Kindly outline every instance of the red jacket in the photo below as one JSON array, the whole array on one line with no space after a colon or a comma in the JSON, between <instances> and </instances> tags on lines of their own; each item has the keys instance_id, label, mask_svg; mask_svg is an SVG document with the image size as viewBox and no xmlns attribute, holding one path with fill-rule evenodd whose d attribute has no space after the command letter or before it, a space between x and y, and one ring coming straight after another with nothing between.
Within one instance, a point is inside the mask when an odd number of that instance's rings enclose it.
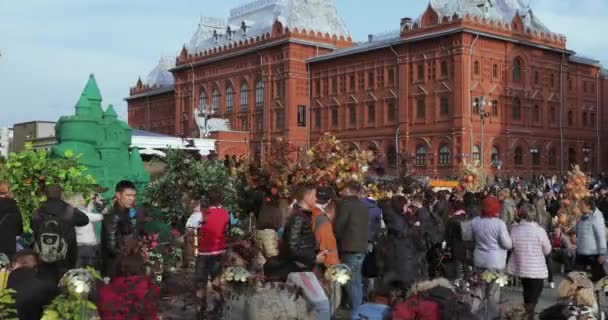
<instances>
[{"instance_id":1,"label":"red jacket","mask_svg":"<svg viewBox=\"0 0 608 320\"><path fill-rule=\"evenodd\" d=\"M392 317L393 320L441 320L440 311L440 307L438 303L434 301L422 298L418 296L413 296L408 299L396 305L393 310Z\"/></svg>"},{"instance_id":2,"label":"red jacket","mask_svg":"<svg viewBox=\"0 0 608 320\"><path fill-rule=\"evenodd\" d=\"M130 277L117 277L112 280L110 284L103 286L100 290L97 299L97 306L101 320L153 320L158 319L157 308L160 297L160 288L151 282L148 276L134 276Z\"/></svg>"},{"instance_id":3,"label":"red jacket","mask_svg":"<svg viewBox=\"0 0 608 320\"><path fill-rule=\"evenodd\" d=\"M228 212L224 209L220 207L209 207L203 214L203 221L199 230L198 238L199 242L199 254L209 255L220 254L226 249L226 230L230 220Z\"/></svg>"}]
</instances>

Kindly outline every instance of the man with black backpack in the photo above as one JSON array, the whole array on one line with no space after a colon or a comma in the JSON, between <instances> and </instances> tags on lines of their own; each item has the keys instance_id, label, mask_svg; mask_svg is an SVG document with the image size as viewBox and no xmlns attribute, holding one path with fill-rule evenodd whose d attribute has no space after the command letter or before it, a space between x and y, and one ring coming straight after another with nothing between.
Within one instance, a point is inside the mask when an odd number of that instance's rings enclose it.
<instances>
[{"instance_id":1,"label":"man with black backpack","mask_svg":"<svg viewBox=\"0 0 608 320\"><path fill-rule=\"evenodd\" d=\"M75 267L78 255L75 227L81 227L87 225L89 221L88 217L82 212L62 200L62 187L56 184L46 186L45 193L47 200L34 212L32 224L34 236L34 249L39 256L42 263L41 268L46 269L53 273L53 276L60 278L65 272Z\"/></svg>"}]
</instances>

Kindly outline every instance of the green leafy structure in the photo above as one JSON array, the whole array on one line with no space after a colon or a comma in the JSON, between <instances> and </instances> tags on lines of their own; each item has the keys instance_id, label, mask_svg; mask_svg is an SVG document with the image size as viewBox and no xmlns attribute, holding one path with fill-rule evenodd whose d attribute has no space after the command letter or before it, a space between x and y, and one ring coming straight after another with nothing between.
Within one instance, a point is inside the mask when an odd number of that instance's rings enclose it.
<instances>
[{"instance_id":1,"label":"green leafy structure","mask_svg":"<svg viewBox=\"0 0 608 320\"><path fill-rule=\"evenodd\" d=\"M25 150L18 153L10 153L5 163L0 163L0 181L7 181L11 183L13 196L19 205L23 219L25 232L31 231L30 218L33 211L45 200L44 193L44 186L51 184L60 184L66 196L76 193L82 193L86 196L95 189L95 179L86 172L88 168L80 164L79 156L74 156L70 150L66 151L65 159L51 158L45 150L33 150L31 144L26 144Z\"/></svg>"},{"instance_id":2,"label":"green leafy structure","mask_svg":"<svg viewBox=\"0 0 608 320\"><path fill-rule=\"evenodd\" d=\"M10 289L0 289L0 319L9 320L18 320L16 308L15 310L14 306L15 302L14 297L15 291Z\"/></svg>"},{"instance_id":3,"label":"green leafy structure","mask_svg":"<svg viewBox=\"0 0 608 320\"><path fill-rule=\"evenodd\" d=\"M228 171L221 161L198 161L186 152L178 150L169 150L162 161L166 164L164 175L149 185L146 193L152 206L159 208L165 213L165 221L183 220L190 215L189 200L198 198L212 188L220 188L224 197L223 205L229 212L234 212L238 209L237 202L237 195L234 178L230 176Z\"/></svg>"}]
</instances>

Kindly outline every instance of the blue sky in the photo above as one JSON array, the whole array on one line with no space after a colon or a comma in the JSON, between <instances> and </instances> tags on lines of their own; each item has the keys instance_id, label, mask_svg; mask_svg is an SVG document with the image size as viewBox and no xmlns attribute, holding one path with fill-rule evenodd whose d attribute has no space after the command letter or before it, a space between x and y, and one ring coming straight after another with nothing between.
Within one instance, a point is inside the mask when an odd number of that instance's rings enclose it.
<instances>
[{"instance_id":1,"label":"blue sky","mask_svg":"<svg viewBox=\"0 0 608 320\"><path fill-rule=\"evenodd\" d=\"M239 0L171 0L0 0L0 121L0 126L10 126L14 123L36 120L56 120L61 115L70 114L90 73L95 73L105 104L113 104L122 118L126 117L126 103L122 100L140 75L144 77L155 65L161 55L175 55L195 31L200 15L226 17L230 8L243 2ZM523 0L529 1L534 12L552 31L567 35L570 49L608 63L608 43L600 33L608 29L608 0ZM356 40L364 40L369 33L380 33L398 28L400 17L417 17L427 5L428 0L335 0L337 6Z\"/></svg>"}]
</instances>

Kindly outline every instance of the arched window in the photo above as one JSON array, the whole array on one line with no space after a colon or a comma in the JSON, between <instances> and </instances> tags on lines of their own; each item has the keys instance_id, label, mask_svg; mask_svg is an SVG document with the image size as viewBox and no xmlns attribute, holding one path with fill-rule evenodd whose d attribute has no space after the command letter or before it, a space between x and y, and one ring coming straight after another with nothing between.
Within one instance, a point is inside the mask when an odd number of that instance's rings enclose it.
<instances>
[{"instance_id":1,"label":"arched window","mask_svg":"<svg viewBox=\"0 0 608 320\"><path fill-rule=\"evenodd\" d=\"M480 107L481 109L480 103L480 99L478 98L474 98L473 107L473 112L476 116L477 115L480 113Z\"/></svg>"},{"instance_id":2,"label":"arched window","mask_svg":"<svg viewBox=\"0 0 608 320\"><path fill-rule=\"evenodd\" d=\"M418 146L416 150L416 166L426 166L427 153L427 149L423 146Z\"/></svg>"},{"instance_id":3,"label":"arched window","mask_svg":"<svg viewBox=\"0 0 608 320\"><path fill-rule=\"evenodd\" d=\"M262 80L258 80L256 83L255 92L255 104L256 108L263 108L264 102L264 84Z\"/></svg>"},{"instance_id":4,"label":"arched window","mask_svg":"<svg viewBox=\"0 0 608 320\"><path fill-rule=\"evenodd\" d=\"M492 103L492 115L493 117L497 117L498 115L498 100L493 100Z\"/></svg>"},{"instance_id":5,"label":"arched window","mask_svg":"<svg viewBox=\"0 0 608 320\"><path fill-rule=\"evenodd\" d=\"M495 145L491 150L491 160L493 164L494 164L500 160L500 157L499 150Z\"/></svg>"},{"instance_id":6,"label":"arched window","mask_svg":"<svg viewBox=\"0 0 608 320\"><path fill-rule=\"evenodd\" d=\"M448 65L447 61L442 61L441 64L441 76L444 77L448 77Z\"/></svg>"},{"instance_id":7,"label":"arched window","mask_svg":"<svg viewBox=\"0 0 608 320\"><path fill-rule=\"evenodd\" d=\"M244 111L248 109L248 99L249 91L248 86L246 82L244 82L241 84L240 91L240 107L241 111Z\"/></svg>"},{"instance_id":8,"label":"arched window","mask_svg":"<svg viewBox=\"0 0 608 320\"><path fill-rule=\"evenodd\" d=\"M233 111L234 99L234 93L233 88L231 84L228 84L228 85L226 89L226 112L229 113Z\"/></svg>"},{"instance_id":9,"label":"arched window","mask_svg":"<svg viewBox=\"0 0 608 320\"><path fill-rule=\"evenodd\" d=\"M474 73L475 75L479 75L480 73L480 63L479 61L475 61L474 64Z\"/></svg>"},{"instance_id":10,"label":"arched window","mask_svg":"<svg viewBox=\"0 0 608 320\"><path fill-rule=\"evenodd\" d=\"M218 88L214 88L213 92L212 93L212 110L213 114L217 114L219 113L220 101L220 93Z\"/></svg>"},{"instance_id":11,"label":"arched window","mask_svg":"<svg viewBox=\"0 0 608 320\"><path fill-rule=\"evenodd\" d=\"M540 108L537 104L536 106L535 104L533 114L533 118L534 122L540 122L540 116L541 118L540 112Z\"/></svg>"},{"instance_id":12,"label":"arched window","mask_svg":"<svg viewBox=\"0 0 608 320\"><path fill-rule=\"evenodd\" d=\"M534 166L540 166L540 162L541 156L540 151L541 153L541 149L537 147L533 147L531 150L532 164Z\"/></svg>"},{"instance_id":13,"label":"arched window","mask_svg":"<svg viewBox=\"0 0 608 320\"><path fill-rule=\"evenodd\" d=\"M521 147L516 147L514 153L514 165L517 166L522 166L523 164L523 151Z\"/></svg>"},{"instance_id":14,"label":"arched window","mask_svg":"<svg viewBox=\"0 0 608 320\"><path fill-rule=\"evenodd\" d=\"M574 148L569 148L568 151L568 157L569 165L572 166L576 165L577 163L577 159L576 161L577 156L576 151Z\"/></svg>"},{"instance_id":15,"label":"arched window","mask_svg":"<svg viewBox=\"0 0 608 320\"><path fill-rule=\"evenodd\" d=\"M521 102L519 98L518 97L514 97L516 98L513 98L512 109L512 116L513 120L521 120Z\"/></svg>"},{"instance_id":16,"label":"arched window","mask_svg":"<svg viewBox=\"0 0 608 320\"><path fill-rule=\"evenodd\" d=\"M513 62L513 81L521 81L522 77L522 65L520 59L515 59Z\"/></svg>"},{"instance_id":17,"label":"arched window","mask_svg":"<svg viewBox=\"0 0 608 320\"><path fill-rule=\"evenodd\" d=\"M557 159L556 152L554 148L550 148L548 152L548 165L551 167L556 167L557 165Z\"/></svg>"},{"instance_id":18,"label":"arched window","mask_svg":"<svg viewBox=\"0 0 608 320\"><path fill-rule=\"evenodd\" d=\"M444 144L444 145L441 146L439 150L439 165L449 165L450 163L450 154L451 154L449 146Z\"/></svg>"},{"instance_id":19,"label":"arched window","mask_svg":"<svg viewBox=\"0 0 608 320\"><path fill-rule=\"evenodd\" d=\"M479 146L475 145L473 148L472 157L474 161L479 161L480 159L480 150Z\"/></svg>"},{"instance_id":20,"label":"arched window","mask_svg":"<svg viewBox=\"0 0 608 320\"><path fill-rule=\"evenodd\" d=\"M207 109L208 107L208 97L204 88L201 88L201 92L199 98L199 109L201 112Z\"/></svg>"}]
</instances>

